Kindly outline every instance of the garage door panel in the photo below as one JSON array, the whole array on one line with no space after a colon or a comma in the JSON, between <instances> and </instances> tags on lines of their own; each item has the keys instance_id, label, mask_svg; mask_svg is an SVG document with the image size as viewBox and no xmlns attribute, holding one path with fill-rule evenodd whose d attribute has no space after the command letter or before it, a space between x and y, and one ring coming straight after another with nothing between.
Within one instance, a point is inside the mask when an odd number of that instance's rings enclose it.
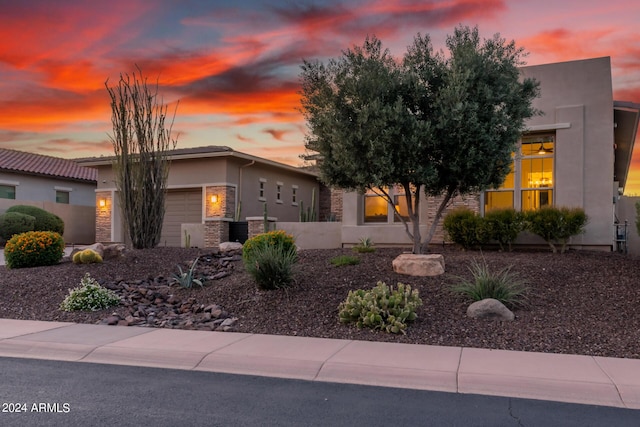
<instances>
[{"instance_id":1,"label":"garage door panel","mask_svg":"<svg viewBox=\"0 0 640 427\"><path fill-rule=\"evenodd\" d=\"M181 223L200 223L202 220L202 196L201 189L192 190L168 191L165 203L165 213L161 238L160 245L173 246L180 246L181 242Z\"/></svg>"}]
</instances>

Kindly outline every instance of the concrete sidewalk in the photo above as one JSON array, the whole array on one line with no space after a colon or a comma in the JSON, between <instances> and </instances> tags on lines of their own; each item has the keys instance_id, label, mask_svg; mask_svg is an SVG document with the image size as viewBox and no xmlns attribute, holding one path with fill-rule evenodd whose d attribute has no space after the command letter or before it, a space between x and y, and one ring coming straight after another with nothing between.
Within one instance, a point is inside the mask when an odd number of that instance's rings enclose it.
<instances>
[{"instance_id":1,"label":"concrete sidewalk","mask_svg":"<svg viewBox=\"0 0 640 427\"><path fill-rule=\"evenodd\" d=\"M300 379L312 381L322 381L514 397L640 409L640 360L480 349L282 336L178 330L0 319L0 356L156 367Z\"/></svg>"}]
</instances>

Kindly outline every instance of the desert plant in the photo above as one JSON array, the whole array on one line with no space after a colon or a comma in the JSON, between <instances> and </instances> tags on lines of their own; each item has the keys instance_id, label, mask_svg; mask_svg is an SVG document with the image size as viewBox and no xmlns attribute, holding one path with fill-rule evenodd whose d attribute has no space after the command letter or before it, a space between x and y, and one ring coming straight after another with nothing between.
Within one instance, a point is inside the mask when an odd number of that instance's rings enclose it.
<instances>
[{"instance_id":1,"label":"desert plant","mask_svg":"<svg viewBox=\"0 0 640 427\"><path fill-rule=\"evenodd\" d=\"M89 273L86 273L80 284L81 286L70 290L67 296L60 305L60 309L64 311L75 311L79 310L86 311L95 311L104 309L120 304L120 297L112 291L103 287L94 279L90 277Z\"/></svg>"},{"instance_id":2,"label":"desert plant","mask_svg":"<svg viewBox=\"0 0 640 427\"><path fill-rule=\"evenodd\" d=\"M380 329L392 333L406 333L407 323L416 319L416 310L422 303L417 290L412 290L411 286L400 283L397 284L397 289L388 286L383 282L378 282L374 288L366 291L361 289L349 292L346 300L339 305L339 318L342 323L354 323L360 328L365 326L375 329Z\"/></svg>"},{"instance_id":3,"label":"desert plant","mask_svg":"<svg viewBox=\"0 0 640 427\"><path fill-rule=\"evenodd\" d=\"M295 248L295 241L293 236L281 230L277 230L259 234L249 239L244 243L242 248L243 254L243 259L246 263L250 261L255 250L260 247L269 245L273 246L278 245L282 245L284 250L288 250L291 248Z\"/></svg>"},{"instance_id":4,"label":"desert plant","mask_svg":"<svg viewBox=\"0 0 640 427\"><path fill-rule=\"evenodd\" d=\"M196 265L199 259L199 257L193 261L189 270L185 271L182 270L181 266L177 266L179 272L173 274L173 283L178 283L181 287L186 288L192 288L194 284L198 285L203 288L203 284L202 280L195 278L195 271Z\"/></svg>"},{"instance_id":5,"label":"desert plant","mask_svg":"<svg viewBox=\"0 0 640 427\"><path fill-rule=\"evenodd\" d=\"M81 251L75 253L72 258L72 262L75 264L83 264L98 263L102 263L103 259L99 253L92 249L87 248Z\"/></svg>"},{"instance_id":6,"label":"desert plant","mask_svg":"<svg viewBox=\"0 0 640 427\"><path fill-rule=\"evenodd\" d=\"M293 267L297 260L297 254L295 246L287 246L282 243L259 245L253 249L250 257L244 259L244 264L247 271L254 279L260 289L270 290L288 287L293 280Z\"/></svg>"},{"instance_id":7,"label":"desert plant","mask_svg":"<svg viewBox=\"0 0 640 427\"><path fill-rule=\"evenodd\" d=\"M518 212L511 208L495 209L485 213L484 220L489 238L498 242L501 249L504 251L506 246L510 252L512 249L512 244L516 239L525 226L524 218L522 213Z\"/></svg>"},{"instance_id":8,"label":"desert plant","mask_svg":"<svg viewBox=\"0 0 640 427\"><path fill-rule=\"evenodd\" d=\"M15 235L6 243L4 251L7 268L19 268L41 266L53 265L59 262L63 255L65 246L64 241L60 234L54 232L44 231L32 231Z\"/></svg>"},{"instance_id":9,"label":"desert plant","mask_svg":"<svg viewBox=\"0 0 640 427\"><path fill-rule=\"evenodd\" d=\"M558 245L560 246L559 252L564 254L569 239L573 236L584 232L584 229L589 219L582 208L574 208L546 206L537 210L527 212L525 216L526 229L531 232L543 238L549 245L554 253L558 252Z\"/></svg>"},{"instance_id":10,"label":"desert plant","mask_svg":"<svg viewBox=\"0 0 640 427\"><path fill-rule=\"evenodd\" d=\"M372 240L368 237L364 237L360 239L359 244L353 247L352 250L359 253L368 253L375 252L376 249Z\"/></svg>"},{"instance_id":11,"label":"desert plant","mask_svg":"<svg viewBox=\"0 0 640 427\"><path fill-rule=\"evenodd\" d=\"M191 236L190 235L187 231L188 230L184 230L185 244L185 248L190 248L191 246L190 240Z\"/></svg>"},{"instance_id":12,"label":"desert plant","mask_svg":"<svg viewBox=\"0 0 640 427\"><path fill-rule=\"evenodd\" d=\"M443 227L451 241L462 246L465 250L480 246L489 240L489 234L484 219L471 210L465 207L460 207L453 210L445 216L443 223Z\"/></svg>"},{"instance_id":13,"label":"desert plant","mask_svg":"<svg viewBox=\"0 0 640 427\"><path fill-rule=\"evenodd\" d=\"M333 258L330 260L331 264L338 267L342 266L351 265L356 265L360 263L360 259L358 257L354 256L344 255L340 255L342 256L337 256Z\"/></svg>"},{"instance_id":14,"label":"desert plant","mask_svg":"<svg viewBox=\"0 0 640 427\"><path fill-rule=\"evenodd\" d=\"M315 187L312 191L311 203L310 201L311 206L305 210L303 201L300 201L299 212L299 218L300 222L316 222L315 199Z\"/></svg>"},{"instance_id":15,"label":"desert plant","mask_svg":"<svg viewBox=\"0 0 640 427\"><path fill-rule=\"evenodd\" d=\"M6 241L15 235L30 231L34 231L35 223L35 217L18 212L6 212L0 216L0 240Z\"/></svg>"},{"instance_id":16,"label":"desert plant","mask_svg":"<svg viewBox=\"0 0 640 427\"><path fill-rule=\"evenodd\" d=\"M12 212L16 212L31 216L35 218L33 231L48 231L55 232L61 235L64 235L64 223L62 219L56 215L38 207L26 205L16 205L7 209L7 213Z\"/></svg>"},{"instance_id":17,"label":"desert plant","mask_svg":"<svg viewBox=\"0 0 640 427\"><path fill-rule=\"evenodd\" d=\"M470 280L462 277L456 277L457 282L451 286L451 290L455 293L463 295L474 301L479 301L488 298L492 298L497 300L510 307L525 305L528 289L526 281L511 271L512 266L506 267L496 272L491 272L484 258L481 263L474 259L469 267L472 277Z\"/></svg>"}]
</instances>

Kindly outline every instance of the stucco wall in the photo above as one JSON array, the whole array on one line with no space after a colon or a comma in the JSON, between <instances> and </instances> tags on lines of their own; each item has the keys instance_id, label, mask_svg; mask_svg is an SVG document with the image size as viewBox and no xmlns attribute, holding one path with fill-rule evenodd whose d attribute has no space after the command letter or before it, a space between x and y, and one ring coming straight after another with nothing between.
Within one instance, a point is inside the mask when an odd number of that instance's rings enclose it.
<instances>
[{"instance_id":1,"label":"stucco wall","mask_svg":"<svg viewBox=\"0 0 640 427\"><path fill-rule=\"evenodd\" d=\"M294 236L296 245L301 249L330 249L342 247L342 224L337 222L282 222L278 221L275 226L277 230L282 230Z\"/></svg>"},{"instance_id":2,"label":"stucco wall","mask_svg":"<svg viewBox=\"0 0 640 427\"><path fill-rule=\"evenodd\" d=\"M0 172L0 182L17 183L16 188L16 200L29 201L56 202L56 189L69 192L69 204L73 205L88 206L95 206L95 200L94 192L96 188L95 183L59 179L48 177Z\"/></svg>"}]
</instances>

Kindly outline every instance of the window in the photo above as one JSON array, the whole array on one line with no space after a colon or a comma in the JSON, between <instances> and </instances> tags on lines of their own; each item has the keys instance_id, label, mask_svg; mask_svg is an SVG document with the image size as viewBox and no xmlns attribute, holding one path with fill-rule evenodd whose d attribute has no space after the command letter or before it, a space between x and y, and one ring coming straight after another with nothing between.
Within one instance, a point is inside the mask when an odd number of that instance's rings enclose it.
<instances>
[{"instance_id":1,"label":"window","mask_svg":"<svg viewBox=\"0 0 640 427\"><path fill-rule=\"evenodd\" d=\"M56 203L67 204L69 204L70 197L70 193L67 191L56 190Z\"/></svg>"},{"instance_id":2,"label":"window","mask_svg":"<svg viewBox=\"0 0 640 427\"><path fill-rule=\"evenodd\" d=\"M293 185L292 188L292 205L298 205L297 200L297 195L298 187L297 185Z\"/></svg>"},{"instance_id":3,"label":"window","mask_svg":"<svg viewBox=\"0 0 640 427\"><path fill-rule=\"evenodd\" d=\"M263 178L260 178L259 181L259 200L262 201L266 201L265 190L267 180Z\"/></svg>"},{"instance_id":4,"label":"window","mask_svg":"<svg viewBox=\"0 0 640 427\"><path fill-rule=\"evenodd\" d=\"M13 185L0 184L0 198L5 199L15 199L16 197L16 187L17 186Z\"/></svg>"},{"instance_id":5,"label":"window","mask_svg":"<svg viewBox=\"0 0 640 427\"><path fill-rule=\"evenodd\" d=\"M522 211L539 209L541 206L553 205L555 134L532 134L521 137L520 151L514 158L511 171L503 184L499 189L485 192L484 205L485 212L499 208L517 208Z\"/></svg>"},{"instance_id":6,"label":"window","mask_svg":"<svg viewBox=\"0 0 640 427\"><path fill-rule=\"evenodd\" d=\"M395 214L394 210L389 204L386 199L370 190L364 196L364 223L388 223L401 222L401 219ZM408 211L404 190L397 186L389 190L389 191L396 208L402 217L407 221L409 220Z\"/></svg>"},{"instance_id":7,"label":"window","mask_svg":"<svg viewBox=\"0 0 640 427\"><path fill-rule=\"evenodd\" d=\"M281 203L283 202L281 197L282 191L283 182L277 182L276 187L276 203Z\"/></svg>"}]
</instances>

